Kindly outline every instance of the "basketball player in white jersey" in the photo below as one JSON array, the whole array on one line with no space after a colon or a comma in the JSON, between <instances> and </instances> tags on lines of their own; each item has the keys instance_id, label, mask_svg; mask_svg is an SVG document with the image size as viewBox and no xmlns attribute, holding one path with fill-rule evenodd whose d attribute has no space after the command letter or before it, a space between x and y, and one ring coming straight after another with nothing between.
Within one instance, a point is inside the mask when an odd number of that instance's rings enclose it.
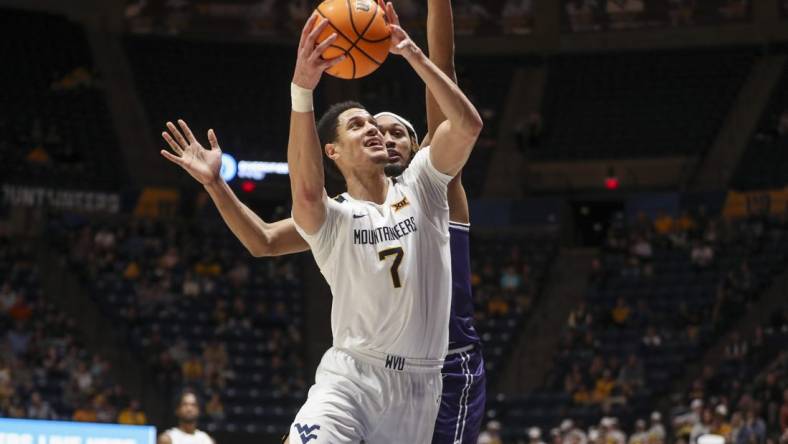
<instances>
[{"instance_id":1,"label":"basketball player in white jersey","mask_svg":"<svg viewBox=\"0 0 788 444\"><path fill-rule=\"evenodd\" d=\"M187 390L180 394L178 406L176 408L176 416L179 424L175 427L167 430L158 437L157 444L215 444L214 440L206 433L197 428L197 423L200 413L200 409L197 398L194 392Z\"/></svg>"},{"instance_id":2,"label":"basketball player in white jersey","mask_svg":"<svg viewBox=\"0 0 788 444\"><path fill-rule=\"evenodd\" d=\"M337 60L323 60L321 54L332 43L332 37L318 45L314 41L327 25L326 21L313 26L318 17L310 18L303 31L291 88L293 98L288 154L294 222L299 233L306 240L333 294L332 319L333 347L326 352L318 368L314 385L291 427L290 436L304 443L430 443L442 388L440 372L448 346L448 324L451 300L451 273L449 249L447 186L467 160L482 127L481 117L459 88L427 58L401 27L391 2L386 4L386 15L391 25L391 52L403 56L425 83L448 118L433 133L431 146L418 151L403 175L389 180L383 171L390 157L374 117L358 104L339 104L321 118L319 139L313 111L312 94L322 75ZM325 192L323 152L343 175L348 192L330 200Z\"/></svg>"},{"instance_id":3,"label":"basketball player in white jersey","mask_svg":"<svg viewBox=\"0 0 788 444\"><path fill-rule=\"evenodd\" d=\"M264 222L240 202L224 182L215 179L218 175L220 151L214 133L208 132L212 150L205 150L194 139L184 121L178 121L187 138L169 122L168 126L178 143L166 133L162 134L174 151L182 157L180 161L174 156L163 154L183 167L206 187L228 225L254 256L278 255L298 251L304 251L307 247L303 240L297 236L291 219L270 224ZM449 377L456 373L467 382L444 387L444 400L441 410L441 418L449 418L439 423L444 431L440 438L435 437L432 442L474 442L479 426L471 419L483 412L484 377L471 378L474 397L469 396L466 369L461 372L444 367L444 371ZM407 121L393 114L382 113L377 115L381 129L385 132L391 170L389 175L398 175L407 166L418 144L415 132ZM451 28L451 8L438 1L430 0L431 21L428 25L431 55L445 72L453 77L453 37L445 28ZM458 282L454 282L455 292L452 308L453 340L457 346L457 337L476 337L472 325L467 325L468 313L457 311L459 307L470 306L470 295L458 294ZM458 176L450 185L451 204L452 220L467 223L467 202ZM442 111L430 96L428 100L428 118L431 134L444 119ZM302 440L311 440L312 432L308 426L297 424L296 431ZM465 227L466 233L452 233L452 250L457 236L459 242L464 239L460 234L468 235ZM457 258L467 255L467 239L462 249L458 247ZM463 274L453 270L454 281L465 279ZM478 351L465 351L463 356L468 361ZM475 406L476 413L467 414L469 405ZM463 427L454 427L461 422ZM454 390L459 393L445 393Z\"/></svg>"}]
</instances>

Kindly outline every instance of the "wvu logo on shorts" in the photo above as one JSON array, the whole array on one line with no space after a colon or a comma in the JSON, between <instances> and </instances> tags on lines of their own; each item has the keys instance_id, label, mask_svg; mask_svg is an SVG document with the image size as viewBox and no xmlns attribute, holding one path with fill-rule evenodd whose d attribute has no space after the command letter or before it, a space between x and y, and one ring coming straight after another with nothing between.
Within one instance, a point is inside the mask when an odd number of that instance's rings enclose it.
<instances>
[{"instance_id":1,"label":"wvu logo on shorts","mask_svg":"<svg viewBox=\"0 0 788 444\"><path fill-rule=\"evenodd\" d=\"M404 357L397 356L393 355L387 355L385 362L385 368L394 369L394 370L403 371L406 360Z\"/></svg>"},{"instance_id":2,"label":"wvu logo on shorts","mask_svg":"<svg viewBox=\"0 0 788 444\"><path fill-rule=\"evenodd\" d=\"M402 197L404 198L400 201L393 204L392 207L394 210L396 212L409 205L409 200L408 202L407 197Z\"/></svg>"},{"instance_id":3,"label":"wvu logo on shorts","mask_svg":"<svg viewBox=\"0 0 788 444\"><path fill-rule=\"evenodd\" d=\"M370 5L369 0L356 0L356 10L359 10L364 12L368 12L370 9Z\"/></svg>"},{"instance_id":4,"label":"wvu logo on shorts","mask_svg":"<svg viewBox=\"0 0 788 444\"><path fill-rule=\"evenodd\" d=\"M310 426L307 424L303 425L296 423L295 426L298 432L300 437L303 444L307 443L313 439L317 439L317 435L311 432L321 429L319 425Z\"/></svg>"}]
</instances>

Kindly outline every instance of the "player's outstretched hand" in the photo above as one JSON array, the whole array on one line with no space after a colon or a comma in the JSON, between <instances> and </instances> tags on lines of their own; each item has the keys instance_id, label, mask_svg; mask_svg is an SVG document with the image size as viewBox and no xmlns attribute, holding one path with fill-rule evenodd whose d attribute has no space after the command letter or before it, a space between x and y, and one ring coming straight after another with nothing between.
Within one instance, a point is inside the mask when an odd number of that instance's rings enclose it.
<instances>
[{"instance_id":1,"label":"player's outstretched hand","mask_svg":"<svg viewBox=\"0 0 788 444\"><path fill-rule=\"evenodd\" d=\"M387 2L385 6L386 16L391 32L391 43L390 52L396 54L401 55L406 57L411 54L418 54L420 49L400 25L400 21L392 3L393 2Z\"/></svg>"},{"instance_id":2,"label":"player's outstretched hand","mask_svg":"<svg viewBox=\"0 0 788 444\"><path fill-rule=\"evenodd\" d=\"M186 122L178 119L179 130L171 121L166 124L169 131L162 132L163 139L168 143L174 154L166 150L161 150L162 156L180 166L199 182L205 186L220 180L221 160L222 153L215 134L212 129L208 131L208 137L210 144L210 149L206 149L196 140Z\"/></svg>"},{"instance_id":3,"label":"player's outstretched hand","mask_svg":"<svg viewBox=\"0 0 788 444\"><path fill-rule=\"evenodd\" d=\"M320 18L318 14L314 13L307 21L302 31L298 48L298 52L294 75L292 82L298 86L310 90L315 89L324 71L335 65L344 59L344 55L326 60L321 56L325 51L337 38L337 34L333 33L320 44L316 43L317 39L329 24L328 20Z\"/></svg>"}]
</instances>

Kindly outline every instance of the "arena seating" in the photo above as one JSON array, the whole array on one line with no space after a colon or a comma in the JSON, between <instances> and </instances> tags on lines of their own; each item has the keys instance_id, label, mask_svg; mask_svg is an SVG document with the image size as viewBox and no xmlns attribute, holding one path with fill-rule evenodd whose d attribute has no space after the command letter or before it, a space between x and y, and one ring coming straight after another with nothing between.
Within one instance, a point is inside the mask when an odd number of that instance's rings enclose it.
<instances>
[{"instance_id":1,"label":"arena seating","mask_svg":"<svg viewBox=\"0 0 788 444\"><path fill-rule=\"evenodd\" d=\"M42 185L53 184L78 188L100 189L113 189L118 187L125 176L124 168L118 166L118 146L100 82L95 73L87 40L81 27L59 16L2 9L0 16L0 50L6 59L14 63L6 63L0 74L0 143L0 161L3 171L3 180L7 182Z\"/></svg>"},{"instance_id":2,"label":"arena seating","mask_svg":"<svg viewBox=\"0 0 788 444\"><path fill-rule=\"evenodd\" d=\"M537 302L550 266L557 252L557 238L553 235L522 234L475 234L472 238L472 282L475 310L475 327L483 342L485 362L490 381L494 381L497 373L505 363L505 358L512 349L519 332Z\"/></svg>"},{"instance_id":3,"label":"arena seating","mask_svg":"<svg viewBox=\"0 0 788 444\"><path fill-rule=\"evenodd\" d=\"M305 380L303 372L302 321L302 296L297 255L278 259L255 260L219 221L207 217L194 225L139 222L89 225L67 231L67 243L75 269L81 271L93 297L104 313L125 329L131 349L153 370L162 395L172 395L182 387L195 388L207 400L217 393L224 412L207 412L203 422L207 430L213 431L278 433L286 429L305 398Z\"/></svg>"},{"instance_id":4,"label":"arena seating","mask_svg":"<svg viewBox=\"0 0 788 444\"><path fill-rule=\"evenodd\" d=\"M607 248L600 257L598 271L594 274L586 295L586 311L573 324L554 358L554 367L543 388L533 393L517 396L501 396L490 404L503 423L509 425L506 430L510 437L525 436L526 427L538 426L544 429L557 425L564 416L586 426L594 425L603 416L616 416L630 429L637 418L647 418L660 396L666 395L674 382L683 375L683 362L699 355L757 300L774 275L785 270L788 229L782 220L758 219L739 221L724 227L721 221L706 225L685 219L668 232L655 233L648 223L627 227L619 226L611 231ZM714 258L708 266L701 266L691 260L692 252L698 241L712 246ZM632 355L640 382L628 390L618 377ZM611 370L613 380L609 390L600 389L603 372ZM651 254L638 256L636 245L642 241L649 243ZM723 366L721 375L729 375Z\"/></svg>"},{"instance_id":5,"label":"arena seating","mask_svg":"<svg viewBox=\"0 0 788 444\"><path fill-rule=\"evenodd\" d=\"M88 420L103 422L115 422L120 409L126 406L129 400L123 388L114 383L108 372L111 364L101 357L89 352L83 345L79 321L66 315L49 301L55 295L45 295L41 285L40 271L31 248L33 242L29 239L1 237L0 243L0 336L0 416L5 417L47 419Z\"/></svg>"},{"instance_id":6,"label":"arena seating","mask_svg":"<svg viewBox=\"0 0 788 444\"><path fill-rule=\"evenodd\" d=\"M741 190L752 190L784 187L788 182L788 157L785 152L788 147L788 68L783 68L782 76L774 88L771 99L762 113L759 125L742 156L732 181L732 187Z\"/></svg>"},{"instance_id":7,"label":"arena seating","mask_svg":"<svg viewBox=\"0 0 788 444\"><path fill-rule=\"evenodd\" d=\"M291 47L246 43L211 42L157 37L126 36L124 42L135 79L136 87L146 108L152 133L157 141L167 122L182 118L188 122L198 139L207 144L206 131L213 127L224 151L243 158L264 161L285 161L287 142L290 104L289 85L296 51Z\"/></svg>"},{"instance_id":8,"label":"arena seating","mask_svg":"<svg viewBox=\"0 0 788 444\"><path fill-rule=\"evenodd\" d=\"M548 62L548 80L544 94L542 115L545 129L541 145L532 155L542 160L571 160L660 157L679 155L701 155L710 146L753 64L754 52L746 49L723 50L647 51L556 56Z\"/></svg>"}]
</instances>

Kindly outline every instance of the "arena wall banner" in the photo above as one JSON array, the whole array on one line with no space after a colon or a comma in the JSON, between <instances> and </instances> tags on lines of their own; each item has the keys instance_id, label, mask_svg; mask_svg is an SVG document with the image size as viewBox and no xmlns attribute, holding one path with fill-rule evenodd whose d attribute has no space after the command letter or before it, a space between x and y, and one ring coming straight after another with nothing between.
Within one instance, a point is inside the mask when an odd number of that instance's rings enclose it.
<instances>
[{"instance_id":1,"label":"arena wall banner","mask_svg":"<svg viewBox=\"0 0 788 444\"><path fill-rule=\"evenodd\" d=\"M151 426L135 426L73 422L12 419L0 419L0 444L153 444L155 440L155 428Z\"/></svg>"},{"instance_id":2,"label":"arena wall banner","mask_svg":"<svg viewBox=\"0 0 788 444\"><path fill-rule=\"evenodd\" d=\"M784 214L788 208L788 189L776 189L774 190L767 190L744 192L738 192L732 191L728 193L725 203L723 213L725 217L732 218L740 218L755 214Z\"/></svg>"},{"instance_id":3,"label":"arena wall banner","mask_svg":"<svg viewBox=\"0 0 788 444\"><path fill-rule=\"evenodd\" d=\"M2 200L5 205L28 207L47 207L65 210L92 212L118 213L121 208L121 199L120 194L95 191L67 190L19 185L3 184L2 189Z\"/></svg>"},{"instance_id":4,"label":"arena wall banner","mask_svg":"<svg viewBox=\"0 0 788 444\"><path fill-rule=\"evenodd\" d=\"M743 23L752 21L752 6L750 0L732 2L728 0L707 0L696 2L688 0L680 0L668 2L655 0L562 0L562 29L567 32L592 32L654 28L687 27L702 25L720 25L734 23Z\"/></svg>"}]
</instances>

